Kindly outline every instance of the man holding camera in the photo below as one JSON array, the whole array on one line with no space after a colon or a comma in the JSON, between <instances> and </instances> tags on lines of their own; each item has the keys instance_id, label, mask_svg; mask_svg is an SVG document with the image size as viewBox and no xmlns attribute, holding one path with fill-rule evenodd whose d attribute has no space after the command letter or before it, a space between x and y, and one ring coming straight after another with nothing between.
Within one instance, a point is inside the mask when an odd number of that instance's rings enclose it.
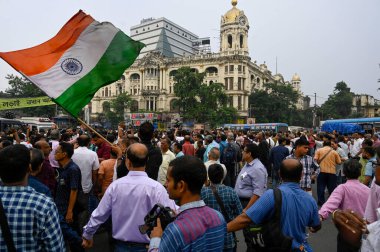
<instances>
[{"instance_id":1,"label":"man holding camera","mask_svg":"<svg viewBox=\"0 0 380 252\"><path fill-rule=\"evenodd\" d=\"M160 219L157 219L157 226L152 230L149 251L223 251L224 241L226 234L226 223L221 213L211 208L206 206L200 195L202 187L206 180L207 176L205 167L201 160L192 156L182 156L170 162L167 174L167 180L166 184L170 199L177 200L180 206L179 212L175 220L166 227L164 231L162 229Z\"/></svg>"},{"instance_id":2,"label":"man holding camera","mask_svg":"<svg viewBox=\"0 0 380 252\"><path fill-rule=\"evenodd\" d=\"M126 158L126 165L129 170L128 175L113 182L108 188L98 206L93 212L89 221L84 228L82 246L87 249L93 245L93 236L101 224L104 223L111 215L113 224L112 235L115 240L115 251L146 251L149 243L149 237L140 233L139 226L144 224L144 217L157 202L172 209L176 208L174 201L170 200L164 187L158 182L149 178L145 170L148 154L148 149L144 144L136 143L128 147Z\"/></svg>"}]
</instances>

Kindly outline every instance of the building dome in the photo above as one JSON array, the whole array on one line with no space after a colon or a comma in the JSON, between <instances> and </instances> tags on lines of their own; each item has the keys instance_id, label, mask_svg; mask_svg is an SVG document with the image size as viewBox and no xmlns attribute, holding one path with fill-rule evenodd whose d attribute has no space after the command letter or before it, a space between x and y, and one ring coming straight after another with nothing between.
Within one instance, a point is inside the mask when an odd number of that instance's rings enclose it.
<instances>
[{"instance_id":1,"label":"building dome","mask_svg":"<svg viewBox=\"0 0 380 252\"><path fill-rule=\"evenodd\" d=\"M301 81L300 76L296 73L295 73L292 78L292 81Z\"/></svg>"},{"instance_id":2,"label":"building dome","mask_svg":"<svg viewBox=\"0 0 380 252\"><path fill-rule=\"evenodd\" d=\"M238 0L232 0L231 3L233 6L233 8L228 11L224 16L224 19L225 23L235 22L237 17L240 15L241 11L237 8L236 9L237 1Z\"/></svg>"}]
</instances>

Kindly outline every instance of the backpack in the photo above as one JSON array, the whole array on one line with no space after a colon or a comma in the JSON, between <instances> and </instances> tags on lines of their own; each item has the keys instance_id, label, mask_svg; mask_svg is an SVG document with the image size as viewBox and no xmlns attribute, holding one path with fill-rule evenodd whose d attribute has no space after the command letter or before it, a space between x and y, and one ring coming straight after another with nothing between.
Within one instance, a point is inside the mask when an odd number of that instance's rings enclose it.
<instances>
[{"instance_id":1,"label":"backpack","mask_svg":"<svg viewBox=\"0 0 380 252\"><path fill-rule=\"evenodd\" d=\"M232 165L236 163L236 151L234 147L233 147L231 143L228 143L226 147L224 148L221 163L227 166Z\"/></svg>"},{"instance_id":2,"label":"backpack","mask_svg":"<svg viewBox=\"0 0 380 252\"><path fill-rule=\"evenodd\" d=\"M282 199L282 195L280 189L276 188L273 190L275 203L274 209L274 213L271 219L268 220L259 225L253 224L248 227L249 231L249 235L251 240L250 243L253 247L248 249L248 251L263 252L280 252L291 251L293 238L283 234L281 224L281 215Z\"/></svg>"}]
</instances>

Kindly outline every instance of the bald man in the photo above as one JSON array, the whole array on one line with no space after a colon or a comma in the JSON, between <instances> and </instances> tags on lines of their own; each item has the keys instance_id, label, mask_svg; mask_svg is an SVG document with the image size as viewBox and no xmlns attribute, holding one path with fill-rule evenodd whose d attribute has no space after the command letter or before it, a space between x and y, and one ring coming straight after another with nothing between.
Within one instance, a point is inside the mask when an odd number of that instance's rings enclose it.
<instances>
[{"instance_id":1,"label":"bald man","mask_svg":"<svg viewBox=\"0 0 380 252\"><path fill-rule=\"evenodd\" d=\"M285 159L280 166L280 176L283 182L278 188L280 189L282 197L281 217L282 229L283 234L293 238L292 245L292 250L296 251L300 251L300 248L304 247L306 251L312 251L310 246L306 240L306 227L309 227L310 232L317 232L321 227L320 220L318 214L318 208L314 199L306 192L301 189L299 185L303 168L301 163L295 159ZM273 217L273 210L275 206L274 195L273 190L268 190L245 212L244 212L227 225L228 232L231 232L239 230L253 224L259 225Z\"/></svg>"},{"instance_id":2,"label":"bald man","mask_svg":"<svg viewBox=\"0 0 380 252\"><path fill-rule=\"evenodd\" d=\"M49 155L51 151L51 148L48 142L44 140L41 140L36 142L34 147L40 150L44 153L44 161L42 166L41 171L37 176L38 180L39 180L49 188L52 194L53 195L54 195L56 186L55 169L51 166L49 159Z\"/></svg>"},{"instance_id":3,"label":"bald man","mask_svg":"<svg viewBox=\"0 0 380 252\"><path fill-rule=\"evenodd\" d=\"M129 251L136 248L145 249L149 243L149 239L147 235L142 235L139 231L139 225L144 224L144 217L151 209L155 204L159 203L166 207L170 207L172 209L176 209L174 201L169 199L166 189L158 182L149 178L145 170L148 157L148 149L144 144L136 143L129 146L127 150L126 166L129 170L128 175L114 181L109 187L105 193L99 205L92 214L90 219L83 232L83 246L86 248L92 247L93 242L92 238L99 226L103 223L112 215L112 221L113 225L112 232L112 236L115 240L115 251Z\"/></svg>"}]
</instances>

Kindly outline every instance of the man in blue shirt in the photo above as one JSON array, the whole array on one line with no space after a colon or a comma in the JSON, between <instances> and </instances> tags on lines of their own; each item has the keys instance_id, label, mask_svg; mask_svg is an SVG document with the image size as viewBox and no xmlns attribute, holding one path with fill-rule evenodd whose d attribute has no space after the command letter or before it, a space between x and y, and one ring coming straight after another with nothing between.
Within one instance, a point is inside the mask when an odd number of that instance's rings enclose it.
<instances>
[{"instance_id":1,"label":"man in blue shirt","mask_svg":"<svg viewBox=\"0 0 380 252\"><path fill-rule=\"evenodd\" d=\"M280 166L280 176L284 183L279 188L282 194L281 225L283 234L293 238L292 247L293 251L312 251L312 250L306 239L306 234L305 230L307 226L311 232L317 232L321 227L320 220L318 214L318 208L314 199L306 192L301 189L299 185L303 169L301 163L295 159L285 159ZM259 225L273 217L274 209L274 197L273 190L268 190L250 208L228 224L228 231L231 232L239 230L247 226L251 223L257 224Z\"/></svg>"},{"instance_id":2,"label":"man in blue shirt","mask_svg":"<svg viewBox=\"0 0 380 252\"><path fill-rule=\"evenodd\" d=\"M369 147L364 147L362 151L362 155L363 159L369 160L364 168L364 184L370 187L371 186L371 182L375 174L374 164L378 163L376 162L375 149L372 149L374 148L367 146Z\"/></svg>"},{"instance_id":3,"label":"man in blue shirt","mask_svg":"<svg viewBox=\"0 0 380 252\"><path fill-rule=\"evenodd\" d=\"M279 138L278 141L279 145L271 149L269 159L272 166L272 188L276 188L279 183L280 180L279 175L279 170L281 162L289 155L289 149L285 147L286 143L286 139L284 138Z\"/></svg>"},{"instance_id":4,"label":"man in blue shirt","mask_svg":"<svg viewBox=\"0 0 380 252\"><path fill-rule=\"evenodd\" d=\"M174 222L170 223L163 232L159 218L157 220L157 226L152 230L149 251L166 251L170 252L175 251L223 251L225 237L226 235L226 223L221 213L218 212L211 208L206 206L200 195L202 187L206 180L206 170L204 164L198 158L191 156L182 156L170 162L167 174L167 180L166 184L170 199L176 200L180 206L178 214Z\"/></svg>"}]
</instances>

